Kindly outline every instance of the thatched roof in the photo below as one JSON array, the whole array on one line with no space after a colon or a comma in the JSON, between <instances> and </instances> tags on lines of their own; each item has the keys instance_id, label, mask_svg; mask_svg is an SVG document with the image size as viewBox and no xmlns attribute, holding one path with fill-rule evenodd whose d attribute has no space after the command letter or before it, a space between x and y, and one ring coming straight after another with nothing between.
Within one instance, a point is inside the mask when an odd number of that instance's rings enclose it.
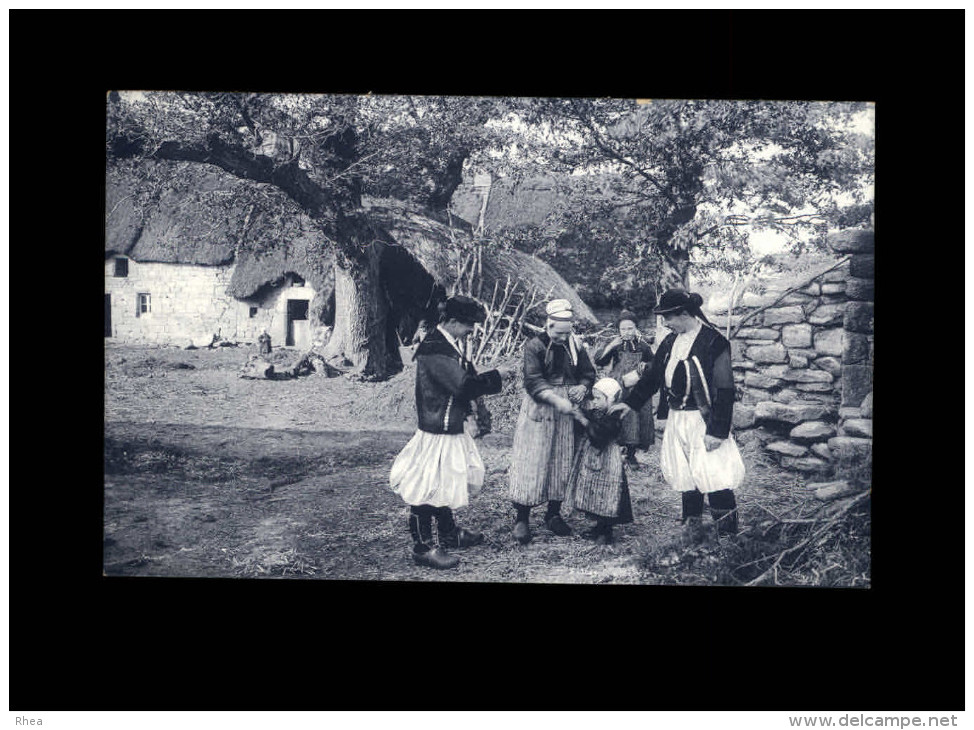
<instances>
[{"instance_id":1,"label":"thatched roof","mask_svg":"<svg viewBox=\"0 0 974 730\"><path fill-rule=\"evenodd\" d=\"M224 176L203 166L147 163L140 168L116 172L108 176L106 188L106 254L124 254L140 262L186 263L206 265L218 265L232 262L236 237L243 229L243 212L219 205L221 193L230 189L229 181Z\"/></svg>"},{"instance_id":2,"label":"thatched roof","mask_svg":"<svg viewBox=\"0 0 974 730\"><path fill-rule=\"evenodd\" d=\"M263 286L280 282L286 273L292 272L305 278L318 293L327 299L333 288L331 248L316 226L295 206L284 200L258 196L249 204L240 205L241 195L255 190L255 184L203 165L145 162L132 169L111 171L106 184L106 254L124 254L139 262L184 263L202 265L221 265L237 262L227 293L238 298L251 298ZM281 225L282 209L288 221L286 226Z\"/></svg>"},{"instance_id":3,"label":"thatched roof","mask_svg":"<svg viewBox=\"0 0 974 730\"><path fill-rule=\"evenodd\" d=\"M529 254L535 251L565 279L594 307L651 307L655 300L652 284L659 276L653 270L659 263L655 257L644 258L637 271L628 270L619 257L619 244L631 241L633 237L648 238L655 232L643 228L626 208L618 208L608 216L580 225L558 223L565 218L559 214L571 208L573 195L598 190L608 199L614 194L610 188L619 181L613 175L572 176L562 173L551 173L516 180L510 177L496 178L491 181L483 224L488 237L497 234L513 240L513 244ZM478 224L485 190L468 180L456 190L451 205L456 214L474 225Z\"/></svg>"},{"instance_id":4,"label":"thatched roof","mask_svg":"<svg viewBox=\"0 0 974 730\"><path fill-rule=\"evenodd\" d=\"M242 299L252 297L263 287L280 283L286 274L295 273L303 278L322 296L329 297L335 287L332 269L334 254L321 236L307 233L280 245L259 252L243 249L236 257L236 264L227 291L232 296Z\"/></svg>"},{"instance_id":5,"label":"thatched roof","mask_svg":"<svg viewBox=\"0 0 974 730\"><path fill-rule=\"evenodd\" d=\"M496 231L542 226L547 216L560 205L564 205L568 199L566 192L559 188L565 176L539 175L517 181L507 177L493 179L489 191L487 208L484 218L485 229ZM482 189L468 183L461 186L454 194L451 205L458 215L474 225L478 225L482 202Z\"/></svg>"}]
</instances>

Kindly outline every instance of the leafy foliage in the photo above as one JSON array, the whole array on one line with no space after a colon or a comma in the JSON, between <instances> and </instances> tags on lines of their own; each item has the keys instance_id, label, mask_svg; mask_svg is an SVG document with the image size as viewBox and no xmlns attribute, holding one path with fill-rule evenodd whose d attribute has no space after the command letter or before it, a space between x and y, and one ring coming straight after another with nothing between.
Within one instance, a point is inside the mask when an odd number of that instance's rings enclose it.
<instances>
[{"instance_id":1,"label":"leafy foliage","mask_svg":"<svg viewBox=\"0 0 974 730\"><path fill-rule=\"evenodd\" d=\"M634 233L627 237L630 253L628 264L641 259L650 231L662 260L685 282L692 253L705 249L697 264L728 270L741 270L751 264L747 229L726 224L727 216L742 215L755 227L771 227L791 234L796 248L816 244L821 239L804 233L796 214L809 209L836 227L863 222L871 208L874 150L871 136L858 131L854 123L870 112L864 104L798 102L662 100L644 104L618 99L537 99L526 119L547 131L546 139L558 142L545 160L567 172L578 174L604 173L601 187L579 188L570 206L576 219L604 219L618 209L624 211Z\"/></svg>"}]
</instances>

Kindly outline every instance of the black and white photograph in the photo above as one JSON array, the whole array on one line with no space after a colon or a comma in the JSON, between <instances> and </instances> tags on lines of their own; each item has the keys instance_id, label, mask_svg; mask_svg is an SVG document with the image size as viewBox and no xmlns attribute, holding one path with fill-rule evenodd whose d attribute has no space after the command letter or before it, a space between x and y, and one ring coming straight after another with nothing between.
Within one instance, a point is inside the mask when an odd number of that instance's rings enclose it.
<instances>
[{"instance_id":1,"label":"black and white photograph","mask_svg":"<svg viewBox=\"0 0 974 730\"><path fill-rule=\"evenodd\" d=\"M103 572L109 578L204 578L300 581L367 581L870 589L875 245L875 107L874 101L512 96L151 90L130 87L106 94L104 353L105 378Z\"/></svg>"}]
</instances>

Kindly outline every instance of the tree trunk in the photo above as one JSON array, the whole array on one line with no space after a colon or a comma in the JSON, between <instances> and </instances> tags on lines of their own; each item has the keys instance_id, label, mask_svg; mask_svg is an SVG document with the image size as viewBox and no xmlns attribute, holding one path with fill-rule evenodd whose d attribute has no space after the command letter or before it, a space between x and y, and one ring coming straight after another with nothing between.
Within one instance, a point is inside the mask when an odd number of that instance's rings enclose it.
<instances>
[{"instance_id":1,"label":"tree trunk","mask_svg":"<svg viewBox=\"0 0 974 730\"><path fill-rule=\"evenodd\" d=\"M691 204L678 207L666 217L658 229L658 248L662 261L659 282L659 290L660 294L670 289L679 288L689 290L689 252L685 236L678 235L685 232L686 227L696 214L696 206Z\"/></svg>"},{"instance_id":2,"label":"tree trunk","mask_svg":"<svg viewBox=\"0 0 974 730\"><path fill-rule=\"evenodd\" d=\"M676 249L666 246L661 246L660 251L662 264L660 269L659 288L660 294L670 289L679 288L689 290L689 255L686 250Z\"/></svg>"},{"instance_id":3,"label":"tree trunk","mask_svg":"<svg viewBox=\"0 0 974 730\"><path fill-rule=\"evenodd\" d=\"M333 333L323 352L324 357L339 368L349 369L365 378L376 380L384 379L402 368L398 347L391 347L388 316L389 310L380 275L380 260L385 244L363 216L357 215L345 219L337 225L340 237L337 243L334 269L335 281L335 319Z\"/></svg>"}]
</instances>

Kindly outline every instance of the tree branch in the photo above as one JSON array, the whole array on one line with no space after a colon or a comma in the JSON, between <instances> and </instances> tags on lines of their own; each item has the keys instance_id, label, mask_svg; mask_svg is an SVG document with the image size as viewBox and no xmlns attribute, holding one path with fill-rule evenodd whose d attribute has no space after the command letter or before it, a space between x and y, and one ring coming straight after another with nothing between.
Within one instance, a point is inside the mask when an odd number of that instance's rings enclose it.
<instances>
[{"instance_id":1,"label":"tree branch","mask_svg":"<svg viewBox=\"0 0 974 730\"><path fill-rule=\"evenodd\" d=\"M758 585L768 579L772 574L776 574L778 566L785 557L805 547L835 525L858 504L871 495L871 490L866 490L859 494L847 504L839 512L817 529L811 532L808 537L792 547L785 550L778 555L774 563L766 570L756 578L745 584L747 586L753 586ZM819 520L785 520L784 522L805 524L819 522Z\"/></svg>"},{"instance_id":2,"label":"tree branch","mask_svg":"<svg viewBox=\"0 0 974 730\"><path fill-rule=\"evenodd\" d=\"M318 221L326 219L336 204L334 197L312 181L302 169L294 162L281 166L276 165L273 159L225 142L213 133L203 142L196 144L187 144L171 141L162 142L156 149L146 152L144 144L131 138L120 140L112 147L117 157L136 157L143 156L158 160L195 162L214 165L237 177L260 183L269 183L280 189L297 203L312 218Z\"/></svg>"},{"instance_id":3,"label":"tree branch","mask_svg":"<svg viewBox=\"0 0 974 730\"><path fill-rule=\"evenodd\" d=\"M589 117L579 110L577 102L573 102L576 116L592 133L596 146L611 158L630 167L639 175L651 183L674 205L678 204L676 198L668 191L664 185L643 169L611 147L608 142L603 141L599 132Z\"/></svg>"}]
</instances>

